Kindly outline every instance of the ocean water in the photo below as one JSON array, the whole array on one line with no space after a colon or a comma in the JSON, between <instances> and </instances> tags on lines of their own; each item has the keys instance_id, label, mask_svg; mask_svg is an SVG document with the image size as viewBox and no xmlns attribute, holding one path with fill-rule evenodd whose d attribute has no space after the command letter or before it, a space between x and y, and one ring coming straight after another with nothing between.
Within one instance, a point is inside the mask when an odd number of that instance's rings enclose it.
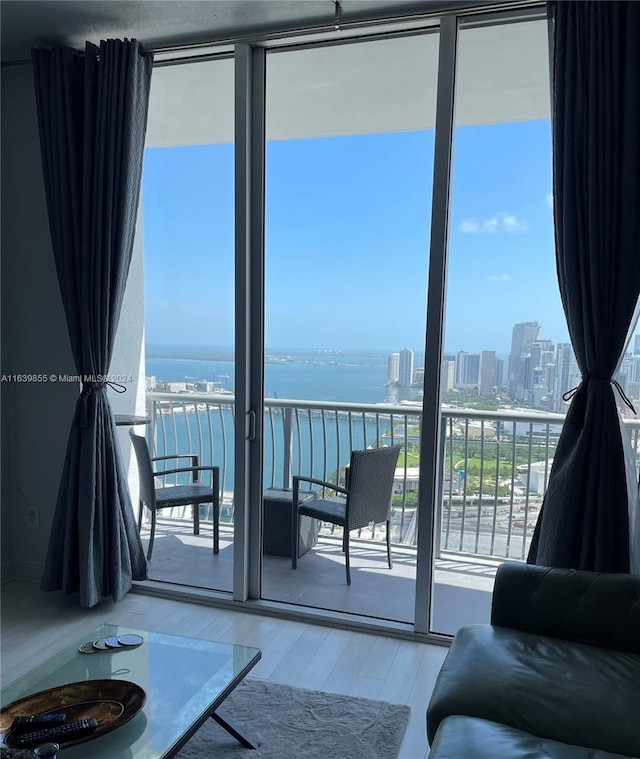
<instances>
[{"instance_id":1,"label":"ocean water","mask_svg":"<svg viewBox=\"0 0 640 759\"><path fill-rule=\"evenodd\" d=\"M388 354L315 351L273 351L268 353L265 363L265 396L269 398L364 403L394 402L415 397L418 390L389 388L385 387ZM156 455L199 450L202 462L219 465L224 491L233 491L233 422L230 410L218 413L190 412L160 416L156 429ZM301 416L293 431L292 462L293 471L321 478L329 477L348 463L351 448L363 448L376 443L377 434L383 435L387 431L384 426L378 428L373 418L354 425L350 436L347 419L341 420L339 435L331 428L331 434L325 434L323 419L317 416ZM214 381L230 390L235 388L235 366L227 349L195 349L188 351L169 346L149 346L147 350L146 376L155 376L158 381ZM267 487L281 483L283 440L282 415L264 416L263 483Z\"/></svg>"},{"instance_id":2,"label":"ocean water","mask_svg":"<svg viewBox=\"0 0 640 759\"><path fill-rule=\"evenodd\" d=\"M393 402L417 397L417 389L386 388L388 353L351 353L340 351L273 351L267 353L265 364L265 398L366 403ZM233 390L235 385L235 364L230 358L230 351L218 348L188 350L183 348L179 351L169 346L147 346L146 374L162 382L177 381L195 382L204 380L219 382L220 386Z\"/></svg>"}]
</instances>

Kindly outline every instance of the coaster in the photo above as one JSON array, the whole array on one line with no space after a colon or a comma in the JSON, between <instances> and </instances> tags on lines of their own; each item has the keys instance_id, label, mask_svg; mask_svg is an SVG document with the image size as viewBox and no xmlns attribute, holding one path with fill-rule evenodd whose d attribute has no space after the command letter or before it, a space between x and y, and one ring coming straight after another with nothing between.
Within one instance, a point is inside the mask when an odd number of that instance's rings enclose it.
<instances>
[{"instance_id":1,"label":"coaster","mask_svg":"<svg viewBox=\"0 0 640 759\"><path fill-rule=\"evenodd\" d=\"M126 635L119 636L117 640L121 646L137 646L143 643L143 637L139 635L135 634L124 634Z\"/></svg>"},{"instance_id":2,"label":"coaster","mask_svg":"<svg viewBox=\"0 0 640 759\"><path fill-rule=\"evenodd\" d=\"M89 641L80 645L78 650L82 653L87 654L97 653L97 649L94 646L93 642Z\"/></svg>"},{"instance_id":3,"label":"coaster","mask_svg":"<svg viewBox=\"0 0 640 759\"><path fill-rule=\"evenodd\" d=\"M115 637L110 637L106 639L105 638L106 645L110 648L119 648L122 646L120 645L118 637L113 636Z\"/></svg>"},{"instance_id":4,"label":"coaster","mask_svg":"<svg viewBox=\"0 0 640 759\"><path fill-rule=\"evenodd\" d=\"M98 650L107 650L109 646L108 645L105 639L100 639L93 642L93 644L94 648Z\"/></svg>"}]
</instances>

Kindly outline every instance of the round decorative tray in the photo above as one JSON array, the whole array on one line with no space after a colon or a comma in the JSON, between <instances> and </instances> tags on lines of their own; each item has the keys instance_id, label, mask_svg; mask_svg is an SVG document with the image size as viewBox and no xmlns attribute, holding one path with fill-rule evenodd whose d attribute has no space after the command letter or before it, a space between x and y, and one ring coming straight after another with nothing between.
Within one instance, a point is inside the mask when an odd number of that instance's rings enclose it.
<instances>
[{"instance_id":1,"label":"round decorative tray","mask_svg":"<svg viewBox=\"0 0 640 759\"><path fill-rule=\"evenodd\" d=\"M10 730L11 724L16 717L47 713L65 712L68 722L94 718L98 721L98 726L92 732L69 741L59 739L55 741L63 748L78 744L93 739L120 727L133 718L140 710L144 704L146 697L145 691L135 683L124 680L95 679L66 684L26 696L0 709L0 730L3 734L6 745L12 748L18 747L17 740L20 733Z\"/></svg>"}]
</instances>

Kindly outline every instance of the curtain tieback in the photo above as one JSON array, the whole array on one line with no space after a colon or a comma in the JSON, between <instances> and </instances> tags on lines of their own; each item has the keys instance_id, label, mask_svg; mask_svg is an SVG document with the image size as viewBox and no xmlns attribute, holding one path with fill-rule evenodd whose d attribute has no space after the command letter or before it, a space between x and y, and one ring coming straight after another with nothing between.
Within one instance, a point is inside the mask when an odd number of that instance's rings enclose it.
<instances>
[{"instance_id":1,"label":"curtain tieback","mask_svg":"<svg viewBox=\"0 0 640 759\"><path fill-rule=\"evenodd\" d=\"M82 408L81 415L81 426L84 428L88 427L88 400L91 394L103 390L108 386L120 394L126 392L127 388L123 385L109 380L104 379L100 381L88 381L83 383L81 395Z\"/></svg>"},{"instance_id":2,"label":"curtain tieback","mask_svg":"<svg viewBox=\"0 0 640 759\"><path fill-rule=\"evenodd\" d=\"M627 406L635 415L636 413L635 409L631 401L625 393L618 381L610 377L587 373L582 376L581 385L576 386L563 394L562 398L566 401L570 401L584 382L590 380L603 381L614 385L623 401Z\"/></svg>"}]
</instances>

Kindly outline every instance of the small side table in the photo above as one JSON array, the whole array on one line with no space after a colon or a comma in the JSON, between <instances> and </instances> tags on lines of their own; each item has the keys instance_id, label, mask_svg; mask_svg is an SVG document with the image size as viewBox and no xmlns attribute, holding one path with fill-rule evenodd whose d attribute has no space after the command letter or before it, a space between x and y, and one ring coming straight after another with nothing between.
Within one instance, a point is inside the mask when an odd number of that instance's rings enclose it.
<instances>
[{"instance_id":1,"label":"small side table","mask_svg":"<svg viewBox=\"0 0 640 759\"><path fill-rule=\"evenodd\" d=\"M292 490L269 488L263 492L263 553L269 555L283 556L291 558L292 554L291 537L292 511ZM317 543L319 530L319 520L303 515L299 520L299 545L298 556L301 556ZM299 493L301 503L313 500L317 497L314 491L301 491Z\"/></svg>"}]
</instances>

